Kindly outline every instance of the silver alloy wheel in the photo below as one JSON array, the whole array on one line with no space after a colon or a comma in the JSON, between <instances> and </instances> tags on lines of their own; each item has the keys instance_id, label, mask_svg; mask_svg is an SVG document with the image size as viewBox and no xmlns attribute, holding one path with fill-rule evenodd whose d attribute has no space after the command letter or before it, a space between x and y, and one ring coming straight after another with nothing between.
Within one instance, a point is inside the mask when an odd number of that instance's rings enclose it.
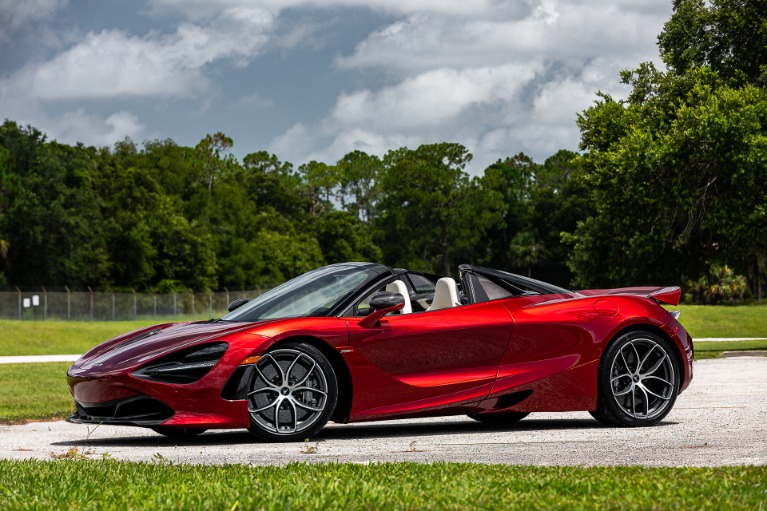
<instances>
[{"instance_id":1,"label":"silver alloy wheel","mask_svg":"<svg viewBox=\"0 0 767 511\"><path fill-rule=\"evenodd\" d=\"M256 365L256 374L247 396L248 402L248 411L253 422L265 431L279 435L287 435L299 433L308 429L323 415L328 401L328 383L324 372L315 359L308 354L298 350L285 348L272 351L263 355Z\"/></svg>"},{"instance_id":2,"label":"silver alloy wheel","mask_svg":"<svg viewBox=\"0 0 767 511\"><path fill-rule=\"evenodd\" d=\"M648 337L639 337L631 340L621 347L613 358L610 370L610 386L615 403L628 415L634 419L651 420L665 413L673 401L676 381L673 363L665 348Z\"/></svg>"}]
</instances>

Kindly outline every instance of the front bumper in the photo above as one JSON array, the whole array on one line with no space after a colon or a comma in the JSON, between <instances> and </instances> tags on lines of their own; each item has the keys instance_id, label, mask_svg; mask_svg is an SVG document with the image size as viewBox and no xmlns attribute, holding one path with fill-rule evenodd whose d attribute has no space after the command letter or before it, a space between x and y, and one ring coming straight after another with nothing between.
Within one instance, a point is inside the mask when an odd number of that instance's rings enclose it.
<instances>
[{"instance_id":1,"label":"front bumper","mask_svg":"<svg viewBox=\"0 0 767 511\"><path fill-rule=\"evenodd\" d=\"M75 400L76 412L66 420L70 423L77 423L145 426L154 426L162 424L172 417L175 413L173 409L161 402L148 396L138 395L133 397L97 403L83 403Z\"/></svg>"}]
</instances>

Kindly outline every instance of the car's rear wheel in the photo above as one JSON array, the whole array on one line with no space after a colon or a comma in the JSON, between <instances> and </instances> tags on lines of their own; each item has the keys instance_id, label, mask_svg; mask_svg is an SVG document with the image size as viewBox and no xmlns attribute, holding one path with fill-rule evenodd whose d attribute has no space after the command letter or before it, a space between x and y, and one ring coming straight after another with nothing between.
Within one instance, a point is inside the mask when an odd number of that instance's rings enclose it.
<instances>
[{"instance_id":1,"label":"car's rear wheel","mask_svg":"<svg viewBox=\"0 0 767 511\"><path fill-rule=\"evenodd\" d=\"M529 412L506 412L506 413L480 414L472 414L467 416L477 421L489 424L497 424L499 425L504 424L509 425L520 421L529 415Z\"/></svg>"},{"instance_id":2,"label":"car's rear wheel","mask_svg":"<svg viewBox=\"0 0 767 511\"><path fill-rule=\"evenodd\" d=\"M654 425L662 420L671 410L678 394L679 384L679 369L671 347L667 341L650 332L642 331L634 331L623 335L606 350L600 363L598 378L598 399L597 410L590 412L592 416L605 425L630 427Z\"/></svg>"},{"instance_id":3,"label":"car's rear wheel","mask_svg":"<svg viewBox=\"0 0 767 511\"><path fill-rule=\"evenodd\" d=\"M322 429L332 414L336 405L338 393L337 380L333 367L324 355L315 347L307 343L290 341L277 346L260 357L257 363L247 396L251 433L259 439L278 442L302 441L313 436Z\"/></svg>"},{"instance_id":4,"label":"car's rear wheel","mask_svg":"<svg viewBox=\"0 0 767 511\"><path fill-rule=\"evenodd\" d=\"M193 438L205 432L207 429L180 428L164 426L159 426L150 428L155 432L170 438L177 439L188 439Z\"/></svg>"}]
</instances>

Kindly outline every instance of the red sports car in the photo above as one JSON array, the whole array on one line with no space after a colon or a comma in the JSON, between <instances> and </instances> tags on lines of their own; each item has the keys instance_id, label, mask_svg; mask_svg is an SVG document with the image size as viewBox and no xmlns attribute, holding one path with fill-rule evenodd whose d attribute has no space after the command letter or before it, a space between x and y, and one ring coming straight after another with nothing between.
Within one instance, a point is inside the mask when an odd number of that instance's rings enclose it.
<instances>
[{"instance_id":1,"label":"red sports car","mask_svg":"<svg viewBox=\"0 0 767 511\"><path fill-rule=\"evenodd\" d=\"M512 273L462 264L458 280L370 263L341 263L312 270L252 300L235 300L224 318L204 322L163 324L115 337L87 352L68 370L68 382L77 409L70 422L144 426L169 436L191 436L212 428L248 428L256 438L272 441L301 441L318 433L328 421L344 422L464 414L482 422L513 423L536 411L589 411L599 421L610 426L648 426L663 420L692 379L693 343L683 326L659 304L678 304L679 287L645 287L573 292Z\"/></svg>"}]
</instances>

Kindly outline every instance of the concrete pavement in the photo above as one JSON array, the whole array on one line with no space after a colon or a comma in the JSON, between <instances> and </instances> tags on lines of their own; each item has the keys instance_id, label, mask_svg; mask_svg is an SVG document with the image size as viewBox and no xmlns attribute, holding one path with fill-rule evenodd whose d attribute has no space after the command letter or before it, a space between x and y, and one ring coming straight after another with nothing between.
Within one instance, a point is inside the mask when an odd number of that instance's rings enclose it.
<instances>
[{"instance_id":1,"label":"concrete pavement","mask_svg":"<svg viewBox=\"0 0 767 511\"><path fill-rule=\"evenodd\" d=\"M767 357L703 360L696 363L694 378L688 390L681 394L673 410L660 425L648 428L604 428L584 412L533 414L516 425L503 427L484 425L463 416L344 425L331 424L307 444L256 443L245 431L210 431L192 440L180 442L166 438L146 429L127 427L74 425L62 421L33 423L16 426L0 426L0 458L22 459L27 458L47 459L71 452L93 459L108 457L122 460L200 464L226 464L281 465L292 462L341 462L364 463L394 461L449 461L536 465L638 465L661 466L714 466L744 464L767 465Z\"/></svg>"}]
</instances>

